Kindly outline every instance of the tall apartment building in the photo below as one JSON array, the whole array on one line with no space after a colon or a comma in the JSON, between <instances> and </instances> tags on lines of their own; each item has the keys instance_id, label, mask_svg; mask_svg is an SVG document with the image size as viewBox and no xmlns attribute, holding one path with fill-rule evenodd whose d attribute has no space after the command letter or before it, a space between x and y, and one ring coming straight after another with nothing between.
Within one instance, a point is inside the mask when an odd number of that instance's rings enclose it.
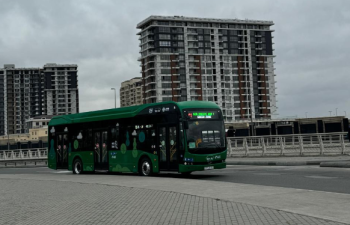
<instances>
[{"instance_id":1,"label":"tall apartment building","mask_svg":"<svg viewBox=\"0 0 350 225\"><path fill-rule=\"evenodd\" d=\"M142 79L141 77L137 77L126 81L122 82L120 90L120 107L124 107L128 106L139 105L143 104L142 95Z\"/></svg>"},{"instance_id":2,"label":"tall apartment building","mask_svg":"<svg viewBox=\"0 0 350 225\"><path fill-rule=\"evenodd\" d=\"M226 121L263 118L269 118L277 111L276 101L273 59L272 34L270 27L274 24L270 21L240 20L234 19L219 19L180 17L150 16L138 24L140 44L141 61L143 84L143 95L144 103L151 103L171 100L176 101L202 100L216 102L222 109Z\"/></svg>"},{"instance_id":3,"label":"tall apartment building","mask_svg":"<svg viewBox=\"0 0 350 225\"><path fill-rule=\"evenodd\" d=\"M26 119L40 115L55 115L77 113L79 108L78 99L77 74L77 65L67 65L47 64L42 68L15 68L15 64L6 64L0 71L0 103L0 136L8 134L25 133L27 129L26 126Z\"/></svg>"},{"instance_id":4,"label":"tall apartment building","mask_svg":"<svg viewBox=\"0 0 350 225\"><path fill-rule=\"evenodd\" d=\"M78 113L79 111L79 101L78 84L77 65L72 64L66 65L60 65L51 63L45 65L43 69L43 75L45 78L45 105L46 103L45 111L45 115L58 115Z\"/></svg>"}]
</instances>

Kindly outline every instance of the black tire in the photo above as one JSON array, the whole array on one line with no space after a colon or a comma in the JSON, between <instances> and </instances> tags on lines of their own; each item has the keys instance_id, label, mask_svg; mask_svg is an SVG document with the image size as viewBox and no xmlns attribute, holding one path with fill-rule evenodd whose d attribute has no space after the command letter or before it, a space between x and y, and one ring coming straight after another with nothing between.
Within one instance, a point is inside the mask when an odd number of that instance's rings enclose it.
<instances>
[{"instance_id":1,"label":"black tire","mask_svg":"<svg viewBox=\"0 0 350 225\"><path fill-rule=\"evenodd\" d=\"M74 174L82 174L83 172L83 166L82 161L78 158L76 159L75 159L73 163L73 167L72 169Z\"/></svg>"},{"instance_id":2,"label":"black tire","mask_svg":"<svg viewBox=\"0 0 350 225\"><path fill-rule=\"evenodd\" d=\"M150 158L142 158L139 165L139 175L144 176L151 176L153 172L152 171L152 164L150 160L148 159Z\"/></svg>"}]
</instances>

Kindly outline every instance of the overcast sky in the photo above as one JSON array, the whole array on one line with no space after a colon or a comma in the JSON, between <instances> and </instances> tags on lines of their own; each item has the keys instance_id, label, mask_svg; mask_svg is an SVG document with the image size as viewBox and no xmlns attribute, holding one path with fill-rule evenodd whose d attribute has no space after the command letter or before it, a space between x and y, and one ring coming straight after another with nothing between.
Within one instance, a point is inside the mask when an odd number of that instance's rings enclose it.
<instances>
[{"instance_id":1,"label":"overcast sky","mask_svg":"<svg viewBox=\"0 0 350 225\"><path fill-rule=\"evenodd\" d=\"M232 19L272 20L275 24L271 29L276 30L273 34L277 94L278 118L297 116L305 118L305 111L309 117L330 115L329 110L334 116L337 107L339 115L350 114L350 1L346 0L292 0L261 0L193 1L166 1L162 0L136 1L96 0L0 0L0 68L5 64L16 64L16 67L42 67L45 63L78 64L80 107L81 112L114 107L114 94L111 88L115 86L119 90L121 81L140 75L138 38L136 24L151 15L159 15L170 16L177 15L198 17Z\"/></svg>"}]
</instances>

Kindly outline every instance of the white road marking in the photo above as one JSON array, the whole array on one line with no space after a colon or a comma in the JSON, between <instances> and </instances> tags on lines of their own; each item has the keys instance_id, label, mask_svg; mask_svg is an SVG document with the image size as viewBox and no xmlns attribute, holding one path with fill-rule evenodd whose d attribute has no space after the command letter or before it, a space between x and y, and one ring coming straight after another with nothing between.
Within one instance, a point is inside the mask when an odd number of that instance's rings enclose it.
<instances>
[{"instance_id":1,"label":"white road marking","mask_svg":"<svg viewBox=\"0 0 350 225\"><path fill-rule=\"evenodd\" d=\"M71 173L71 171L56 171L53 173Z\"/></svg>"}]
</instances>

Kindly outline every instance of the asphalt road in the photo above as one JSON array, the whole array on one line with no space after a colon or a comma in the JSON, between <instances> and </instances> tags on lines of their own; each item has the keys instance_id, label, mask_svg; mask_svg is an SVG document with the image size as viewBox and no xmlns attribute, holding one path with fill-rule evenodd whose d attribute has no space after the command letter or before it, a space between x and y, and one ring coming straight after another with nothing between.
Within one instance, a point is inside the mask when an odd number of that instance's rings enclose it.
<instances>
[{"instance_id":1,"label":"asphalt road","mask_svg":"<svg viewBox=\"0 0 350 225\"><path fill-rule=\"evenodd\" d=\"M190 179L195 179L227 182L249 184L269 186L293 188L331 192L338 193L343 193L350 194L350 168L325 168L317 166L228 166L228 168L221 170L215 170L199 172L196 172L185 178ZM64 170L53 170L43 167L30 167L26 168L0 168L0 174L46 174L51 173L53 177L59 175L74 176L71 172ZM175 173L163 173L156 176L160 178L164 177L177 179L185 177ZM115 174L117 180L117 176L133 176L137 177L139 175L133 174ZM100 173L101 176L108 173Z\"/></svg>"}]
</instances>

